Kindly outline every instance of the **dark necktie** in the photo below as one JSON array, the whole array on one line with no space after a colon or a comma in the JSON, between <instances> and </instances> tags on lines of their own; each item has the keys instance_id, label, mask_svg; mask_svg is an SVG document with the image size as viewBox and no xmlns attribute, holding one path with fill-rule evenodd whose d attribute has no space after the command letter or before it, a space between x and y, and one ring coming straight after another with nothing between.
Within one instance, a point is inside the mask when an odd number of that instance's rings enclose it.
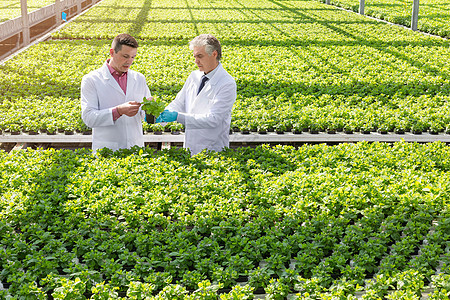
<instances>
[{"instance_id":1,"label":"dark necktie","mask_svg":"<svg viewBox=\"0 0 450 300\"><path fill-rule=\"evenodd\" d=\"M207 77L205 76L207 75L203 75L202 78L197 94L198 95L203 88L206 82L207 81L210 79Z\"/></svg>"}]
</instances>

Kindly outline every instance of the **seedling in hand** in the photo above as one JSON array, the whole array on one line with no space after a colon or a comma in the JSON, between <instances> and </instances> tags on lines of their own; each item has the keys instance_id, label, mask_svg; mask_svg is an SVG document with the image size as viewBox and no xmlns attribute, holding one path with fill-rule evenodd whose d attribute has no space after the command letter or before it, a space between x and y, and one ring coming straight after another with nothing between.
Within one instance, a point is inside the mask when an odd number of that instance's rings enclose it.
<instances>
[{"instance_id":1,"label":"seedling in hand","mask_svg":"<svg viewBox=\"0 0 450 300\"><path fill-rule=\"evenodd\" d=\"M166 104L161 100L152 98L148 99L144 97L142 104L142 109L148 114L152 115L156 118L160 115L162 111L164 111Z\"/></svg>"}]
</instances>

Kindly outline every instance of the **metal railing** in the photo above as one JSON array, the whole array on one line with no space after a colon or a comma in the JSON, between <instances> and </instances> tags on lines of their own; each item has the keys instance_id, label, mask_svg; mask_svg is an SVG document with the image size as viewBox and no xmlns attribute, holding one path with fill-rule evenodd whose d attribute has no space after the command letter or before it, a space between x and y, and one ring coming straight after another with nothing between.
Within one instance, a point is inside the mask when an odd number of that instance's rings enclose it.
<instances>
[{"instance_id":1,"label":"metal railing","mask_svg":"<svg viewBox=\"0 0 450 300\"><path fill-rule=\"evenodd\" d=\"M13 19L8 20L0 24L0 44L4 43L7 40L16 37L14 44L6 53L0 53L0 60L13 52L29 45L30 43L46 33L62 24L62 12L66 13L68 20L101 0L55 0L55 3L46 6L28 13L27 0L21 0L21 16ZM41 31L36 36L30 36L31 28L49 19L53 19L50 26Z\"/></svg>"}]
</instances>

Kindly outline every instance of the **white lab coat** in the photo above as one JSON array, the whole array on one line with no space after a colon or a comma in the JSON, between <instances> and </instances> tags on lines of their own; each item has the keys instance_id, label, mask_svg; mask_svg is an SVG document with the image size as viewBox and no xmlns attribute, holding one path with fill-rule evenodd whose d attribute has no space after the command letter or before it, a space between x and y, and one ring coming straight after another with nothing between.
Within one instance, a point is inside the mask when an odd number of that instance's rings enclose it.
<instances>
[{"instance_id":1,"label":"white lab coat","mask_svg":"<svg viewBox=\"0 0 450 300\"><path fill-rule=\"evenodd\" d=\"M145 115L141 109L135 116L131 117L123 115L114 122L113 120L112 109L116 106L131 101L142 102L144 97L150 97L150 91L147 85L145 77L141 73L130 70L128 71L126 95L112 75L105 63L102 67L89 73L83 77L81 85L81 100L82 118L85 124L92 129L92 148L94 153L99 149L106 147L112 150L124 148L129 148L135 145L140 146L144 146L142 120Z\"/></svg>"},{"instance_id":2,"label":"white lab coat","mask_svg":"<svg viewBox=\"0 0 450 300\"><path fill-rule=\"evenodd\" d=\"M183 87L174 100L165 109L178 111L178 116L177 121L185 125L185 136L184 147L190 149L193 156L205 149L216 151L220 151L229 146L229 134L231 119L231 111L237 95L235 79L227 73L219 62L216 72L206 83L201 92L197 95L198 90L203 72L197 70L190 74Z\"/></svg>"}]
</instances>

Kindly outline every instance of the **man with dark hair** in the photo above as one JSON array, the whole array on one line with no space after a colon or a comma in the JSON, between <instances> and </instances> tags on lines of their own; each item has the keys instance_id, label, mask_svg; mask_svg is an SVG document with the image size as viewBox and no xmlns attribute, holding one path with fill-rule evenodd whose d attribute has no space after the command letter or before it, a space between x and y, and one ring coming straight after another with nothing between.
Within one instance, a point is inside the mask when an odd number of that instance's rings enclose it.
<instances>
[{"instance_id":1,"label":"man with dark hair","mask_svg":"<svg viewBox=\"0 0 450 300\"><path fill-rule=\"evenodd\" d=\"M177 121L185 125L185 136L184 147L189 148L193 156L205 149L216 151L220 151L229 146L229 132L230 128L232 107L236 99L237 93L235 80L225 71L220 62L222 54L220 42L213 36L209 34L203 34L194 38L190 43L190 48L193 52L196 64L200 70L192 72L186 81L183 87L174 100L167 106L165 111L157 118L156 122L168 122Z\"/></svg>"},{"instance_id":2,"label":"man with dark hair","mask_svg":"<svg viewBox=\"0 0 450 300\"><path fill-rule=\"evenodd\" d=\"M127 34L120 34L114 38L109 52L110 56L101 68L91 72L83 77L81 85L81 100L82 118L85 124L93 129L92 146L93 152L104 147L114 150L136 146L144 146L142 124L142 120L145 115L140 108L142 100L151 96L145 77L140 73L129 69L137 53L138 43L133 37Z\"/></svg>"},{"instance_id":3,"label":"man with dark hair","mask_svg":"<svg viewBox=\"0 0 450 300\"><path fill-rule=\"evenodd\" d=\"M111 47L116 53L120 51L121 50L123 45L138 49L138 44L136 40L131 36L127 34L119 34L119 35L115 37L112 43Z\"/></svg>"}]
</instances>

